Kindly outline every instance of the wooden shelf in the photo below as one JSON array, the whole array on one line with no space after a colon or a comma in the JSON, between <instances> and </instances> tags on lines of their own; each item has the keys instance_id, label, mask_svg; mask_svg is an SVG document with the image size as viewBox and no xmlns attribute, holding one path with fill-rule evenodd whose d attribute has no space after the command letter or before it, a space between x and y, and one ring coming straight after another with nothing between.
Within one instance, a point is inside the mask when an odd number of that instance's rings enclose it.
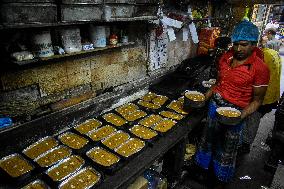
<instances>
[{"instance_id":1,"label":"wooden shelf","mask_svg":"<svg viewBox=\"0 0 284 189\"><path fill-rule=\"evenodd\" d=\"M97 21L78 21L74 22L66 22L48 23L13 23L9 24L3 23L1 28L0 29L15 29L32 28L49 27L64 26L73 25L77 25L89 23L94 22L99 22Z\"/></svg>"},{"instance_id":2,"label":"wooden shelf","mask_svg":"<svg viewBox=\"0 0 284 189\"><path fill-rule=\"evenodd\" d=\"M106 50L110 49L114 49L123 47L127 47L135 44L135 42L130 42L126 44L124 44L120 43L115 46L108 46L100 48L96 48L92 50L84 51L77 52L68 54L60 55L55 55L50 57L36 58L31 60L17 61L11 60L9 61L10 65L10 66L5 67L7 71L7 69L13 71L24 68L29 67L33 67L39 65L44 65L39 63L45 63L43 64L50 63L55 63L61 60L77 57L84 57L92 55L97 52Z\"/></svg>"},{"instance_id":3,"label":"wooden shelf","mask_svg":"<svg viewBox=\"0 0 284 189\"><path fill-rule=\"evenodd\" d=\"M104 20L100 20L82 21L65 22L47 23L26 23L28 24L20 23L14 23L8 24L4 23L1 25L0 26L0 30L7 29L16 29L31 28L50 27L64 26L73 25L79 25L91 23L97 23L107 22L126 21L144 21L157 19L157 16L137 16L139 17L123 18L112 18L109 20L108 21Z\"/></svg>"},{"instance_id":4,"label":"wooden shelf","mask_svg":"<svg viewBox=\"0 0 284 189\"><path fill-rule=\"evenodd\" d=\"M123 18L112 18L108 21L110 22L117 21L139 21L154 20L159 18L156 16L139 16L139 17Z\"/></svg>"}]
</instances>

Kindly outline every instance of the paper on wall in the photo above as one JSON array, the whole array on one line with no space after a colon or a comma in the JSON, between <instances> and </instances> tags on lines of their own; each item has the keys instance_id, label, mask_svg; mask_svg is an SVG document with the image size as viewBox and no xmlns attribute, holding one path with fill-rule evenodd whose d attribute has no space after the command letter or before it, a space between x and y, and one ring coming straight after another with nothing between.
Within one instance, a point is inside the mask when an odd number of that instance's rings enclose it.
<instances>
[{"instance_id":1,"label":"paper on wall","mask_svg":"<svg viewBox=\"0 0 284 189\"><path fill-rule=\"evenodd\" d=\"M187 41L188 39L189 30L188 29L184 27L183 30L183 41Z\"/></svg>"},{"instance_id":2,"label":"paper on wall","mask_svg":"<svg viewBox=\"0 0 284 189\"><path fill-rule=\"evenodd\" d=\"M179 28L183 27L182 26L182 22L177 20L172 19L165 16L163 16L162 20L162 24L163 23L168 26Z\"/></svg>"},{"instance_id":3,"label":"paper on wall","mask_svg":"<svg viewBox=\"0 0 284 189\"><path fill-rule=\"evenodd\" d=\"M150 38L149 55L149 68L148 66L149 71L153 71L161 68L166 66L167 60L167 49L168 39L167 34L168 33L164 32L159 36L156 36L156 31L154 30L152 30L150 34ZM164 31L166 31L165 29Z\"/></svg>"},{"instance_id":4,"label":"paper on wall","mask_svg":"<svg viewBox=\"0 0 284 189\"><path fill-rule=\"evenodd\" d=\"M159 25L160 21L161 20L156 19L158 20L148 20L148 23Z\"/></svg>"},{"instance_id":5,"label":"paper on wall","mask_svg":"<svg viewBox=\"0 0 284 189\"><path fill-rule=\"evenodd\" d=\"M195 44L199 42L198 37L196 30L195 24L192 22L193 23L189 24L189 28L191 35L192 39Z\"/></svg>"},{"instance_id":6,"label":"paper on wall","mask_svg":"<svg viewBox=\"0 0 284 189\"><path fill-rule=\"evenodd\" d=\"M167 29L168 36L170 41L174 41L176 38L173 28L170 27L168 28Z\"/></svg>"}]
</instances>

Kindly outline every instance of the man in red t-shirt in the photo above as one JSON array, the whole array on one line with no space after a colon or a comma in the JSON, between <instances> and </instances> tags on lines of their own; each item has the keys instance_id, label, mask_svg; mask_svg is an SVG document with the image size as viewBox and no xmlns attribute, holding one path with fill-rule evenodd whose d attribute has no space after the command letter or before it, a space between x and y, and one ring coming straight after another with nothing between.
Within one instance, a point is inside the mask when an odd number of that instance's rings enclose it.
<instances>
[{"instance_id":1,"label":"man in red t-shirt","mask_svg":"<svg viewBox=\"0 0 284 189\"><path fill-rule=\"evenodd\" d=\"M227 125L223 125L218 122L216 118L216 108L227 106L236 108L241 111L241 118L243 120L257 110L262 103L269 81L269 69L263 62L261 58L262 57L261 50L256 47L256 44L258 40L258 28L252 23L246 20L242 20L234 29L232 36L233 48L222 56L219 62L218 77L216 85L210 88L205 95L206 99L210 99L208 118L208 124L207 124L197 152L195 158L197 165L207 170L212 165L218 182L221 186L225 183L230 181L233 177L235 169L235 162L243 126L243 121L236 125L231 126Z\"/></svg>"}]
</instances>

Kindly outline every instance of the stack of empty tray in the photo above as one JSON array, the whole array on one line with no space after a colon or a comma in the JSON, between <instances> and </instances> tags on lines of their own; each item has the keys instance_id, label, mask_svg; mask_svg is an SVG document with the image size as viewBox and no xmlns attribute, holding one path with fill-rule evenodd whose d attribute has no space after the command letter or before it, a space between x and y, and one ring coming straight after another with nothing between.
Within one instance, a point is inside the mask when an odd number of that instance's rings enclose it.
<instances>
[{"instance_id":1,"label":"stack of empty tray","mask_svg":"<svg viewBox=\"0 0 284 189\"><path fill-rule=\"evenodd\" d=\"M162 2L162 0L135 0L136 8L135 15L136 17L147 16L157 16L158 6L158 4Z\"/></svg>"},{"instance_id":2,"label":"stack of empty tray","mask_svg":"<svg viewBox=\"0 0 284 189\"><path fill-rule=\"evenodd\" d=\"M104 6L103 8L104 12L103 19L107 21L114 20L118 20L122 18L130 18L134 16L135 10L135 1L133 0L104 0Z\"/></svg>"},{"instance_id":3,"label":"stack of empty tray","mask_svg":"<svg viewBox=\"0 0 284 189\"><path fill-rule=\"evenodd\" d=\"M102 7L102 0L62 0L60 5L61 11L61 21L65 22L84 21L92 21L101 20L102 14L103 14Z\"/></svg>"},{"instance_id":4,"label":"stack of empty tray","mask_svg":"<svg viewBox=\"0 0 284 189\"><path fill-rule=\"evenodd\" d=\"M57 7L55 3L55 0L2 0L2 2L0 5L0 17L1 21L5 24L19 24L48 23L52 23L57 22Z\"/></svg>"}]
</instances>

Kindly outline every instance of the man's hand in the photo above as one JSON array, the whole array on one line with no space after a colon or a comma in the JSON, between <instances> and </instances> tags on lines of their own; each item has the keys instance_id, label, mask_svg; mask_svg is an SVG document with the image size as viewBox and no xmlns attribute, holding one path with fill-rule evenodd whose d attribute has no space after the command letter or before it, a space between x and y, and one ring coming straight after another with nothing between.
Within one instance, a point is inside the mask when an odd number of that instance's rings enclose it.
<instances>
[{"instance_id":1,"label":"man's hand","mask_svg":"<svg viewBox=\"0 0 284 189\"><path fill-rule=\"evenodd\" d=\"M263 101L267 88L267 86L262 86L264 87L254 87L253 90L253 98L250 104L246 107L244 109L242 112L241 117L243 119L247 117L249 115L256 111L261 105Z\"/></svg>"}]
</instances>

